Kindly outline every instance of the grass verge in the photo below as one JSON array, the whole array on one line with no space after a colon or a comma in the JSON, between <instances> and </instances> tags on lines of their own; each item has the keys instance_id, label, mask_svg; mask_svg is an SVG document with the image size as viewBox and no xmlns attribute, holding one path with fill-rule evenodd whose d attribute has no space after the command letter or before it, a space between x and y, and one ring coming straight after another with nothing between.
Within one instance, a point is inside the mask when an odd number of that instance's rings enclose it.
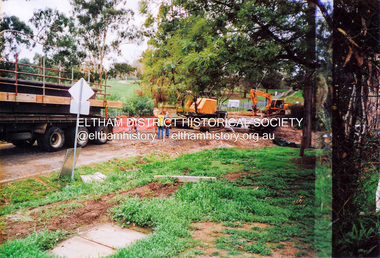
<instances>
[{"instance_id":1,"label":"grass verge","mask_svg":"<svg viewBox=\"0 0 380 258\"><path fill-rule=\"evenodd\" d=\"M165 154L153 153L148 156L140 156L127 159L117 159L107 162L79 168L74 182L58 180L55 175L42 179L37 177L36 182L25 181L25 198L12 198L18 190L11 184L1 190L4 205L1 210L3 215L18 211L19 208L29 208L65 200L78 200L69 207L57 207L56 212L61 216L62 210L73 209L81 206L81 200L95 199L109 193L131 189L152 182L155 175L215 176L219 180L185 184L170 198L147 198L143 199L133 196L118 199L110 212L110 217L126 227L132 224L153 229L153 233L126 248L119 249L112 257L149 257L209 255L228 251L227 255L254 254L267 255L284 252L286 246L292 245L298 251L292 255L299 256L312 253L327 255L331 254L328 241L318 241L329 238L328 222L329 218L328 207L329 196L323 191L329 181L329 169L324 167L316 175L314 169L304 166L299 157L297 149L276 147L253 150L247 149L224 148L207 150L196 153L186 154L171 160ZM193 238L193 225L196 222L224 223L225 228L210 245L220 250L209 254L206 246ZM107 175L106 183L97 183L83 184L79 179L79 174L90 174L100 172ZM29 246L31 235L24 239L10 241L1 246L0 253L7 253L13 245ZM35 249L21 249L24 256L35 253L44 256L47 245ZM240 227L244 224L249 224L262 223L268 226L264 228L254 227L246 229ZM28 193L33 193L37 188L36 195L31 199L27 198ZM307 159L316 154L314 150L307 152ZM46 231L36 234L49 235ZM41 216L55 216L50 214L41 214ZM232 179L228 176L232 174L237 176ZM322 217L321 223L314 223Z\"/></svg>"}]
</instances>

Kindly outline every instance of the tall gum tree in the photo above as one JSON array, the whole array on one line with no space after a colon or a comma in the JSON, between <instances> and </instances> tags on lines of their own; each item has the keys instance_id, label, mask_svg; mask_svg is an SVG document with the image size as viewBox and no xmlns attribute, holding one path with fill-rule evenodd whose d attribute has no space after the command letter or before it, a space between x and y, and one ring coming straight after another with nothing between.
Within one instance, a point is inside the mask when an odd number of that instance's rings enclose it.
<instances>
[{"instance_id":1,"label":"tall gum tree","mask_svg":"<svg viewBox=\"0 0 380 258\"><path fill-rule=\"evenodd\" d=\"M126 4L126 0L94 0L90 1L86 0L71 0L71 4L73 8L73 17L78 30L78 36L82 43L82 46L86 53L89 60L89 64L93 69L95 73L99 75L99 79L103 77L104 69L103 65L106 57L112 52L120 54L120 45L133 38L135 35L132 31L133 27L128 24L133 17L134 13L132 10L125 8Z\"/></svg>"},{"instance_id":2,"label":"tall gum tree","mask_svg":"<svg viewBox=\"0 0 380 258\"><path fill-rule=\"evenodd\" d=\"M35 36L38 41L43 47L43 51L45 58L51 59L53 63L58 64L60 61L62 66L67 68L79 65L86 56L80 47L80 42L77 36L77 31L73 20L57 10L48 8L42 11L42 9L35 11L33 16L29 21L35 28L37 32Z\"/></svg>"},{"instance_id":3,"label":"tall gum tree","mask_svg":"<svg viewBox=\"0 0 380 258\"><path fill-rule=\"evenodd\" d=\"M21 21L18 17L14 16L6 16L2 18L0 25L0 50L2 58L8 59L11 53L16 54L20 51L20 46L24 45L28 48L33 47L34 44L32 43L31 39L33 39L33 31L28 25Z\"/></svg>"}]
</instances>

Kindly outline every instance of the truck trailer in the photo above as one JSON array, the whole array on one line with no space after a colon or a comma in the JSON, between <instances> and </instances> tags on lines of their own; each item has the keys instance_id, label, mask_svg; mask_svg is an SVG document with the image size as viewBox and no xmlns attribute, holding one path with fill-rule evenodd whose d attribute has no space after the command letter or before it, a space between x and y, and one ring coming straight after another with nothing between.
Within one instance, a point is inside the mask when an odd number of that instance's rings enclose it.
<instances>
[{"instance_id":1,"label":"truck trailer","mask_svg":"<svg viewBox=\"0 0 380 258\"><path fill-rule=\"evenodd\" d=\"M1 60L1 63L5 63L8 65L1 65L7 69L0 69L0 140L13 143L16 147L25 147L32 146L36 141L41 149L48 151L57 151L61 149L65 146L73 146L74 144L77 115L70 113L71 94L68 91L72 85L76 82L73 78L69 79L62 76L65 71L58 69L49 68L18 63L16 57L16 62ZM93 123L89 126L79 126L77 146L83 147L88 143L88 133L94 133L100 136L94 141L98 144L105 144L108 140L107 135L113 130L112 123L103 122L108 119L108 108L122 108L122 102L112 101L107 101L106 96L107 85L92 84L91 86L95 94L89 99L90 103L90 110L89 115L81 115L82 118L100 122ZM39 74L21 71L23 66L31 67L40 72ZM46 75L46 71L54 72L58 73L58 77ZM102 116L102 110L106 114Z\"/></svg>"}]
</instances>

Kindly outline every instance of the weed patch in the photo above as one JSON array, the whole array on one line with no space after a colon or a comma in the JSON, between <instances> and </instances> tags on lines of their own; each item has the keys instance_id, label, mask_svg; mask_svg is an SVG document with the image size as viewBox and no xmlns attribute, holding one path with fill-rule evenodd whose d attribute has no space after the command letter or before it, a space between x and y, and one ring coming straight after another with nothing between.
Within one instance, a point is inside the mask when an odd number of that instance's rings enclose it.
<instances>
[{"instance_id":1,"label":"weed patch","mask_svg":"<svg viewBox=\"0 0 380 258\"><path fill-rule=\"evenodd\" d=\"M253 243L248 245L243 249L247 252L250 253L259 254L264 256L268 256L272 254L272 253L269 247L268 248L265 244L259 243Z\"/></svg>"},{"instance_id":2,"label":"weed patch","mask_svg":"<svg viewBox=\"0 0 380 258\"><path fill-rule=\"evenodd\" d=\"M0 257L53 257L46 251L57 245L58 242L66 238L67 234L61 231L50 232L45 230L46 231L35 232L27 237L23 239L18 239L10 241L0 246Z\"/></svg>"}]
</instances>

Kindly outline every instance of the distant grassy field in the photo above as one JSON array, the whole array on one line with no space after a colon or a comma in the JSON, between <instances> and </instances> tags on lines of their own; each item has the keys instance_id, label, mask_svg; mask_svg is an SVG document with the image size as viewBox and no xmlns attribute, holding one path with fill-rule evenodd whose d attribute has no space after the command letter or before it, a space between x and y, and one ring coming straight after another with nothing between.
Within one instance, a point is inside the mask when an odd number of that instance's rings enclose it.
<instances>
[{"instance_id":1,"label":"distant grassy field","mask_svg":"<svg viewBox=\"0 0 380 258\"><path fill-rule=\"evenodd\" d=\"M135 84L135 80L129 80L113 79L107 81L107 85L109 85L112 87L108 88L107 89L107 93L110 93L111 95L110 99L119 100L127 99L131 97L136 94L136 90L141 89L139 85L140 84Z\"/></svg>"},{"instance_id":2,"label":"distant grassy field","mask_svg":"<svg viewBox=\"0 0 380 258\"><path fill-rule=\"evenodd\" d=\"M272 94L273 96L277 90L278 94L279 93L288 91L288 89L268 89L268 93ZM267 89L261 88L257 89L260 91L267 92Z\"/></svg>"},{"instance_id":3,"label":"distant grassy field","mask_svg":"<svg viewBox=\"0 0 380 258\"><path fill-rule=\"evenodd\" d=\"M301 91L303 90L299 91L292 96L287 98L286 101L286 102L297 103L295 102L303 103L304 101L303 95L303 91Z\"/></svg>"}]
</instances>

